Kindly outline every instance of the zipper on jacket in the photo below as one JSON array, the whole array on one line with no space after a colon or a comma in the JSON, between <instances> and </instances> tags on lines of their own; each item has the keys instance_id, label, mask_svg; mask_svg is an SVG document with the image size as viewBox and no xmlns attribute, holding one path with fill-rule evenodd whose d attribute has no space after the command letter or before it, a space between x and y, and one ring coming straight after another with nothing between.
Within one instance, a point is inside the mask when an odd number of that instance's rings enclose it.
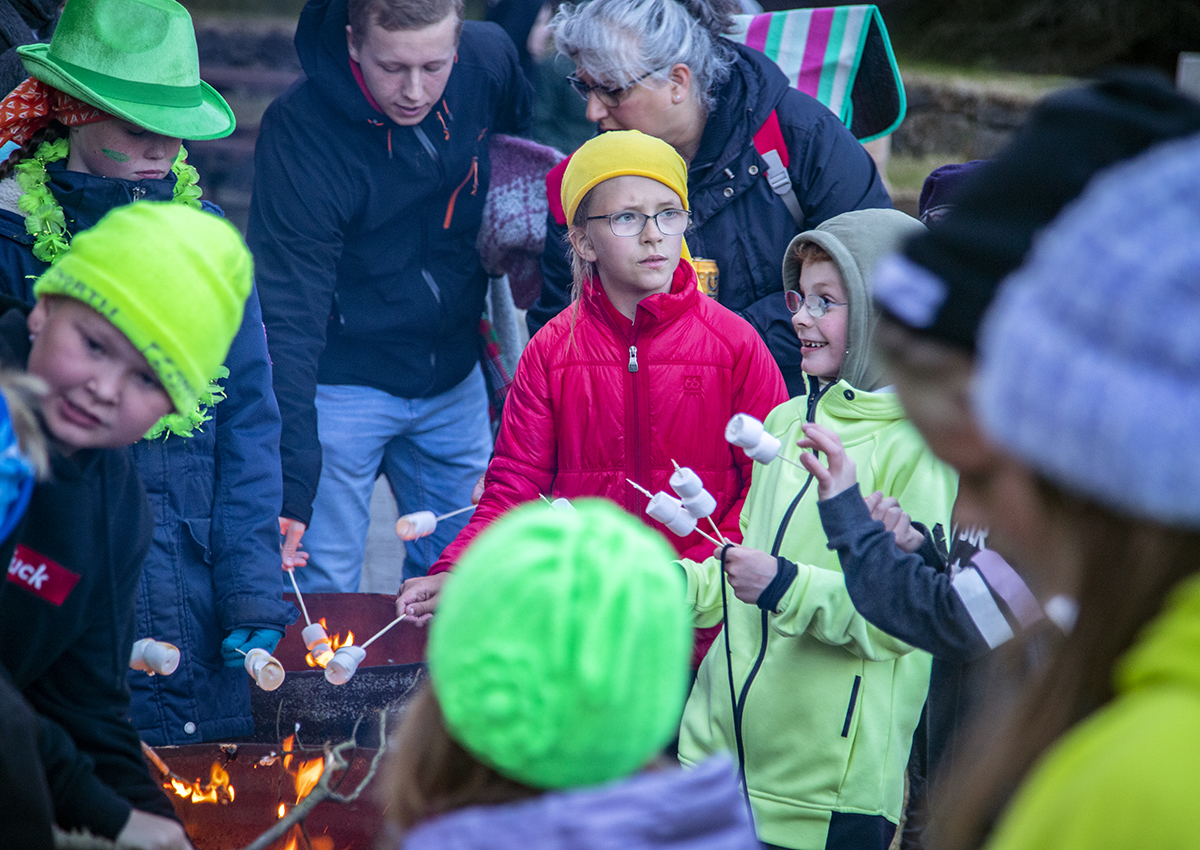
<instances>
[{"instance_id":1,"label":"zipper on jacket","mask_svg":"<svg viewBox=\"0 0 1200 850\"><path fill-rule=\"evenodd\" d=\"M633 373L638 371L637 353L637 349L635 345L631 345L629 348L629 352L628 371Z\"/></svg>"},{"instance_id":2,"label":"zipper on jacket","mask_svg":"<svg viewBox=\"0 0 1200 850\"><path fill-rule=\"evenodd\" d=\"M847 712L841 733L841 737L846 738L850 727L861 683L861 675L856 675L854 681Z\"/></svg>"},{"instance_id":3,"label":"zipper on jacket","mask_svg":"<svg viewBox=\"0 0 1200 850\"><path fill-rule=\"evenodd\" d=\"M435 163L439 161L439 157L435 148L429 138L419 126L413 126L414 133L422 146Z\"/></svg>"}]
</instances>

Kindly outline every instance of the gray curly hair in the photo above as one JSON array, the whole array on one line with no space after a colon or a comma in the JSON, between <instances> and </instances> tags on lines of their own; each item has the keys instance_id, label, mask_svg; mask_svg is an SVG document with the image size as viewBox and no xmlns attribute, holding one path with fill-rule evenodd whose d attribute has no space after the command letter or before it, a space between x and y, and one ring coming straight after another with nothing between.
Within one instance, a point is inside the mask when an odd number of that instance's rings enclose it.
<instances>
[{"instance_id":1,"label":"gray curly hair","mask_svg":"<svg viewBox=\"0 0 1200 850\"><path fill-rule=\"evenodd\" d=\"M587 0L577 4L562 4L549 25L558 50L598 84L618 88L628 86L644 74L651 72L646 79L666 80L671 67L678 63L686 64L692 73L701 106L707 111L712 108L715 90L727 80L736 55L734 47L720 36L730 30L737 7L735 0Z\"/></svg>"}]
</instances>

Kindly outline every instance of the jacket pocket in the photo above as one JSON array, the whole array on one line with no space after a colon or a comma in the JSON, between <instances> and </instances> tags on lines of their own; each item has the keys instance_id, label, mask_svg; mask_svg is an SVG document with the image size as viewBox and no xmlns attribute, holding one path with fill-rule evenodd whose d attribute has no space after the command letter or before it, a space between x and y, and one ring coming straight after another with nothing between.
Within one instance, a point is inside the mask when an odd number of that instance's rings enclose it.
<instances>
[{"instance_id":1,"label":"jacket pocket","mask_svg":"<svg viewBox=\"0 0 1200 850\"><path fill-rule=\"evenodd\" d=\"M211 543L211 519L186 519L183 521L196 552L207 565L212 566L214 562Z\"/></svg>"},{"instance_id":2,"label":"jacket pocket","mask_svg":"<svg viewBox=\"0 0 1200 850\"><path fill-rule=\"evenodd\" d=\"M841 732L841 737L846 738L849 736L850 729L858 699L862 679L861 675L855 675L852 687L843 726Z\"/></svg>"}]
</instances>

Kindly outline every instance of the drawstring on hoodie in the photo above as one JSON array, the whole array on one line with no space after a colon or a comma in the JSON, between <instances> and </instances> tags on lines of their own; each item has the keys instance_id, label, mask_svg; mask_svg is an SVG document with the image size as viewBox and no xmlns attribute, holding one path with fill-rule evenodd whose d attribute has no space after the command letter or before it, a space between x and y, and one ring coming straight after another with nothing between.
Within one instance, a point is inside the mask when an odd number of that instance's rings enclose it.
<instances>
[{"instance_id":1,"label":"drawstring on hoodie","mask_svg":"<svg viewBox=\"0 0 1200 850\"><path fill-rule=\"evenodd\" d=\"M449 141L450 137L450 133L447 124L440 111L437 113L437 117L443 128L444 136L445 140Z\"/></svg>"},{"instance_id":2,"label":"drawstring on hoodie","mask_svg":"<svg viewBox=\"0 0 1200 850\"><path fill-rule=\"evenodd\" d=\"M478 184L478 156L473 156L471 166L464 180L458 185L452 194L449 201L443 225L443 229L448 229L450 225L457 196L462 188L466 185L469 180L473 181L471 192L472 197L477 194Z\"/></svg>"},{"instance_id":3,"label":"drawstring on hoodie","mask_svg":"<svg viewBox=\"0 0 1200 850\"><path fill-rule=\"evenodd\" d=\"M388 126L386 140L388 155L389 159L393 158L392 143L392 128ZM367 119L367 122L373 126L380 127L385 127L384 121L372 119Z\"/></svg>"}]
</instances>

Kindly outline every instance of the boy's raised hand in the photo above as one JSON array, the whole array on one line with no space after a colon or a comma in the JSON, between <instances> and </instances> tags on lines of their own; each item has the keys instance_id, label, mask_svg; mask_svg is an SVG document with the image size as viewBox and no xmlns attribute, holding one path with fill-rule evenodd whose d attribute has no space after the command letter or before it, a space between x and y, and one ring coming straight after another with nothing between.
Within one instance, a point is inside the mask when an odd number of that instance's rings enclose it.
<instances>
[{"instance_id":1,"label":"boy's raised hand","mask_svg":"<svg viewBox=\"0 0 1200 850\"><path fill-rule=\"evenodd\" d=\"M817 479L818 489L818 500L823 501L833 497L850 488L856 483L856 466L854 461L846 454L838 436L830 428L814 423L806 423L801 426L806 438L798 441L797 445L803 449L816 449L825 455L828 461L828 466L824 465L817 456L810 452L801 452L800 463Z\"/></svg>"},{"instance_id":2,"label":"boy's raised hand","mask_svg":"<svg viewBox=\"0 0 1200 850\"><path fill-rule=\"evenodd\" d=\"M884 497L881 491L875 491L864 499L873 519L884 523L885 529L894 533L898 547L908 554L914 553L922 544L924 536L917 528L913 527L911 517L901 509L897 499L893 497Z\"/></svg>"}]
</instances>

